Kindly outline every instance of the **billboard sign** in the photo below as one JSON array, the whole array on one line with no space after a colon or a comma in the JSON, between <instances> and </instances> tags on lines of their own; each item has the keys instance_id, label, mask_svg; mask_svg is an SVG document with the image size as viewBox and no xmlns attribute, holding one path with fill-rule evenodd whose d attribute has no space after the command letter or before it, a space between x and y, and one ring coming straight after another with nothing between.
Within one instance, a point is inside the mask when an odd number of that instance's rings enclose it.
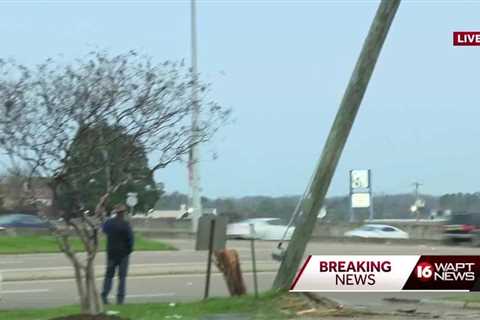
<instances>
[{"instance_id":1,"label":"billboard sign","mask_svg":"<svg viewBox=\"0 0 480 320\"><path fill-rule=\"evenodd\" d=\"M354 189L365 189L370 187L370 179L369 170L351 170L350 173L350 178L351 188Z\"/></svg>"},{"instance_id":2,"label":"billboard sign","mask_svg":"<svg viewBox=\"0 0 480 320\"><path fill-rule=\"evenodd\" d=\"M351 196L351 204L352 208L369 208L370 206L370 194L368 193L353 193Z\"/></svg>"}]
</instances>

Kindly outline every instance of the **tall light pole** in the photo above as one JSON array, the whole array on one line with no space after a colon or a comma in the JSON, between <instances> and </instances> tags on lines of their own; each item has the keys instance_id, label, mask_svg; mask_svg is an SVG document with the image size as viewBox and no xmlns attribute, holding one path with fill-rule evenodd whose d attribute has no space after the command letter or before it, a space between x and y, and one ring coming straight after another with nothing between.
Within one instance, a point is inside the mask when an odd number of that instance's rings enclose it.
<instances>
[{"instance_id":1,"label":"tall light pole","mask_svg":"<svg viewBox=\"0 0 480 320\"><path fill-rule=\"evenodd\" d=\"M199 139L198 138L199 105L198 96L198 77L197 54L196 19L196 0L191 0L191 63L192 85L192 144L189 155L188 170L189 168L189 180L191 191L191 205L193 210L192 215L192 228L193 232L197 232L198 220L202 213L200 178L199 171L199 151L197 143Z\"/></svg>"},{"instance_id":2,"label":"tall light pole","mask_svg":"<svg viewBox=\"0 0 480 320\"><path fill-rule=\"evenodd\" d=\"M414 181L413 185L415 188L415 201L418 201L419 199L419 188L422 184L423 183L415 182Z\"/></svg>"},{"instance_id":3,"label":"tall light pole","mask_svg":"<svg viewBox=\"0 0 480 320\"><path fill-rule=\"evenodd\" d=\"M420 198L419 189L422 184L423 183L415 182L414 181L413 185L415 188L414 194L415 198L414 204L411 207L411 211L416 214L416 219L419 220L420 218L421 210L424 208L425 204Z\"/></svg>"}]
</instances>

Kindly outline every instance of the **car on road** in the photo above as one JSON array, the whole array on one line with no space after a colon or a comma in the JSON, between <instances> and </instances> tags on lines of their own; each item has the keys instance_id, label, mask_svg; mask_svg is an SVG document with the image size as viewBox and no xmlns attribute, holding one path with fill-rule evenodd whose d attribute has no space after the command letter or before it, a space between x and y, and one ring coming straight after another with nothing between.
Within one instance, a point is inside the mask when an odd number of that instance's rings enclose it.
<instances>
[{"instance_id":1,"label":"car on road","mask_svg":"<svg viewBox=\"0 0 480 320\"><path fill-rule=\"evenodd\" d=\"M443 236L445 242L449 243L465 241L470 241L476 246L480 246L480 213L456 212L457 213L452 213L448 220L444 225Z\"/></svg>"},{"instance_id":2,"label":"car on road","mask_svg":"<svg viewBox=\"0 0 480 320\"><path fill-rule=\"evenodd\" d=\"M49 227L49 223L39 217L35 215L19 213L11 214L0 215L0 228L6 229L11 228L38 228L45 229Z\"/></svg>"},{"instance_id":3,"label":"car on road","mask_svg":"<svg viewBox=\"0 0 480 320\"><path fill-rule=\"evenodd\" d=\"M250 231L250 225L254 225L255 234L254 238L262 240L282 240L282 236L286 240L290 240L293 234L295 227L291 226L289 227L278 218L255 218L241 221L236 223L227 224L227 237L231 239L251 239L252 237Z\"/></svg>"},{"instance_id":4,"label":"car on road","mask_svg":"<svg viewBox=\"0 0 480 320\"><path fill-rule=\"evenodd\" d=\"M344 233L345 237L370 238L391 239L408 239L409 237L408 233L396 227L388 225L374 224L367 224L360 227Z\"/></svg>"}]
</instances>

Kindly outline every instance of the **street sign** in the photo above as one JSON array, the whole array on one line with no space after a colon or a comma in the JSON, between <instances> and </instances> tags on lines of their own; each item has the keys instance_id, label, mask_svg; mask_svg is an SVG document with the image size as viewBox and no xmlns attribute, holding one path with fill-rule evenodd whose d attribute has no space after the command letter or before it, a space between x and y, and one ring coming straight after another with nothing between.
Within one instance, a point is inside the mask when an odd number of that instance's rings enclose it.
<instances>
[{"instance_id":1,"label":"street sign","mask_svg":"<svg viewBox=\"0 0 480 320\"><path fill-rule=\"evenodd\" d=\"M210 215L202 215L198 220L198 225L196 243L196 250L208 250L207 263L207 267L204 298L207 299L209 294L211 272L212 256L213 250L225 250L226 240L226 232L227 220L225 217L221 217L209 214Z\"/></svg>"},{"instance_id":2,"label":"street sign","mask_svg":"<svg viewBox=\"0 0 480 320\"><path fill-rule=\"evenodd\" d=\"M225 217L221 217L213 215L203 215L199 218L198 225L196 241L196 250L209 250L210 235L212 232L212 225L213 229L212 248L214 250L221 250L225 249L226 241L226 232L227 220Z\"/></svg>"},{"instance_id":3,"label":"street sign","mask_svg":"<svg viewBox=\"0 0 480 320\"><path fill-rule=\"evenodd\" d=\"M127 193L127 195L126 204L131 208L135 207L138 203L137 193Z\"/></svg>"}]
</instances>

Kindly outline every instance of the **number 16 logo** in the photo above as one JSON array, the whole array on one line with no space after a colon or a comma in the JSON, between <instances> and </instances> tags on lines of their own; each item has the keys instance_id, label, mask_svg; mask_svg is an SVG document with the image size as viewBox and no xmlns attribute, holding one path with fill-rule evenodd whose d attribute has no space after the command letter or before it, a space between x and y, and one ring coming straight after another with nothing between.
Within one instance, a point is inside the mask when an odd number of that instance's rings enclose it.
<instances>
[{"instance_id":1,"label":"number 16 logo","mask_svg":"<svg viewBox=\"0 0 480 320\"><path fill-rule=\"evenodd\" d=\"M432 278L433 274L433 267L430 263L426 262L421 262L423 263L418 264L416 268L416 275L419 280L424 281L428 281Z\"/></svg>"}]
</instances>

